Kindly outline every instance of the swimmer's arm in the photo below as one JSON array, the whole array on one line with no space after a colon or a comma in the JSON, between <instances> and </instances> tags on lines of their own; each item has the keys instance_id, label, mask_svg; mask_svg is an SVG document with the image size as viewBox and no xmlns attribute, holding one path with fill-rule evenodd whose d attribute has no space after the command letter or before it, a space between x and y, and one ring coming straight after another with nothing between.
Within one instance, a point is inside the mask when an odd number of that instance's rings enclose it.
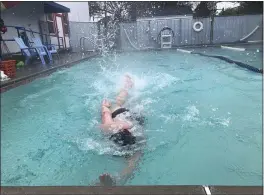
<instances>
[{"instance_id":1,"label":"swimmer's arm","mask_svg":"<svg viewBox=\"0 0 264 195\"><path fill-rule=\"evenodd\" d=\"M116 105L120 107L122 107L122 106L125 102L127 99L128 95L128 91L133 87L134 83L131 78L130 76L126 75L125 76L125 81L124 86L120 91L116 98Z\"/></svg>"},{"instance_id":2,"label":"swimmer's arm","mask_svg":"<svg viewBox=\"0 0 264 195\"><path fill-rule=\"evenodd\" d=\"M130 124L126 122L121 122L121 121L119 122L115 122L111 123L103 124L100 125L100 128L106 131L109 131L118 129L122 130L121 129L125 130L123 129L130 129L132 128L132 124Z\"/></svg>"},{"instance_id":3,"label":"swimmer's arm","mask_svg":"<svg viewBox=\"0 0 264 195\"><path fill-rule=\"evenodd\" d=\"M125 102L126 101L128 96L128 92L127 89L121 89L119 93L116 97L116 104L118 107L122 107Z\"/></svg>"},{"instance_id":4,"label":"swimmer's arm","mask_svg":"<svg viewBox=\"0 0 264 195\"><path fill-rule=\"evenodd\" d=\"M133 172L135 169L139 160L142 155L142 151L139 151L133 155L128 161L128 163L127 167L123 170L119 176L119 177L120 178L116 179L116 183L119 185L121 185L125 184L128 179L132 176Z\"/></svg>"},{"instance_id":5,"label":"swimmer's arm","mask_svg":"<svg viewBox=\"0 0 264 195\"><path fill-rule=\"evenodd\" d=\"M108 174L104 174L99 177L99 181L98 182L94 182L92 183L96 186L111 186L122 185L126 183L126 182L132 174L134 170L136 167L136 165L140 158L142 154L142 152L140 151L136 153L129 159L128 164L128 166L123 170L118 178L114 178Z\"/></svg>"}]
</instances>

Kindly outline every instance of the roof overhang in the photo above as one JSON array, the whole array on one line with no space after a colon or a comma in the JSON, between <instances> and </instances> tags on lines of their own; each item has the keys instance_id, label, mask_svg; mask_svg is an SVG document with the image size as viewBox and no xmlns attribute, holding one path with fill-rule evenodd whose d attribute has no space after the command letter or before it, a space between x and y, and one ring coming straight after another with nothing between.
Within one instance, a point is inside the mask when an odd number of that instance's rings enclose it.
<instances>
[{"instance_id":1,"label":"roof overhang","mask_svg":"<svg viewBox=\"0 0 264 195\"><path fill-rule=\"evenodd\" d=\"M41 2L39 3L44 3L44 13L66 13L70 12L70 10L69 8L59 4L52 1L46 1L48 2L43 1L45 2ZM22 2L19 1L2 1L4 2L0 2L0 8L1 8L0 10L3 11L13 7L16 6Z\"/></svg>"},{"instance_id":2,"label":"roof overhang","mask_svg":"<svg viewBox=\"0 0 264 195\"><path fill-rule=\"evenodd\" d=\"M59 4L52 1L48 1L50 2L44 2L44 13L66 13L70 12L70 9L69 8Z\"/></svg>"},{"instance_id":3,"label":"roof overhang","mask_svg":"<svg viewBox=\"0 0 264 195\"><path fill-rule=\"evenodd\" d=\"M1 1L0 4L1 9L0 10L3 11L10 8L15 6L19 4L21 2L17 1Z\"/></svg>"}]
</instances>

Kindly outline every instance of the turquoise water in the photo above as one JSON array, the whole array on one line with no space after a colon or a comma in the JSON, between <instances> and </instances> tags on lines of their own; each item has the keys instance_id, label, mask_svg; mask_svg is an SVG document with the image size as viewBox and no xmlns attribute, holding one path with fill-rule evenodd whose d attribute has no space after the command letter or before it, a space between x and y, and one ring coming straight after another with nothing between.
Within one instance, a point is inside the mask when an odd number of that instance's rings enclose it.
<instances>
[{"instance_id":1,"label":"turquoise water","mask_svg":"<svg viewBox=\"0 0 264 195\"><path fill-rule=\"evenodd\" d=\"M229 47L244 48L247 50L243 51L239 51L227 49L217 48L216 47L200 48L194 49L193 51L199 52L211 55L218 55L225 56L233 60L234 60L245 63L251 66L261 69L263 69L262 63L263 61L263 45L261 44L253 44L249 45L234 45Z\"/></svg>"},{"instance_id":2,"label":"turquoise water","mask_svg":"<svg viewBox=\"0 0 264 195\"><path fill-rule=\"evenodd\" d=\"M116 176L126 165L126 161L121 157L117 157L112 155L121 155L107 139L103 137L97 127L100 122L100 104L103 97L113 98L120 86L120 81L124 73L128 73L135 79L135 87L127 106L136 110L143 112L148 120L145 129L147 144L142 158L133 176L125 185L205 184L216 185L262 185L262 179L262 117L262 74L254 73L217 59L168 51L155 52L127 53L112 55L102 58L95 58L82 63L71 68L58 71L47 77L38 79L26 85L15 88L1 95L1 185L92 185L99 175L106 172Z\"/></svg>"}]
</instances>

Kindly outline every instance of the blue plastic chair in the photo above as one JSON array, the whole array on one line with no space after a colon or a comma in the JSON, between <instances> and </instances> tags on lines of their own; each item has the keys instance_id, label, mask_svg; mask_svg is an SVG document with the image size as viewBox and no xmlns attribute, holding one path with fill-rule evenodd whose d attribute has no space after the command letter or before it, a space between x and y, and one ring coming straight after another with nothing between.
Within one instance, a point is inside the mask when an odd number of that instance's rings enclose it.
<instances>
[{"instance_id":1,"label":"blue plastic chair","mask_svg":"<svg viewBox=\"0 0 264 195\"><path fill-rule=\"evenodd\" d=\"M25 64L27 64L30 58L34 57L34 56L38 55L41 60L42 64L45 65L46 63L44 57L45 56L47 55L47 52L43 46L38 46L30 47L26 46L22 39L23 38L14 37L14 39L19 46L21 50L22 54L26 56L26 60Z\"/></svg>"},{"instance_id":2,"label":"blue plastic chair","mask_svg":"<svg viewBox=\"0 0 264 195\"><path fill-rule=\"evenodd\" d=\"M39 37L34 37L36 38L32 38L35 47L44 47L47 52L50 62L52 61L52 54L57 54L59 60L60 58L58 52L56 49L55 45L53 44L51 44L43 45Z\"/></svg>"}]
</instances>

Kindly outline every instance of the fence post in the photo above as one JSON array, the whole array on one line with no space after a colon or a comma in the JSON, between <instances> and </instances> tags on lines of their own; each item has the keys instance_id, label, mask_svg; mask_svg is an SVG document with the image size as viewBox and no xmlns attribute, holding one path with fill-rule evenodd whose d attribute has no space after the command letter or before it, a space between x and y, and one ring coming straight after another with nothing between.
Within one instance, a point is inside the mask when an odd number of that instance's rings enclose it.
<instances>
[{"instance_id":1,"label":"fence post","mask_svg":"<svg viewBox=\"0 0 264 195\"><path fill-rule=\"evenodd\" d=\"M117 49L122 50L123 40L122 41L123 37L123 30L124 26L123 28L123 23L120 22L119 25L119 48Z\"/></svg>"},{"instance_id":2,"label":"fence post","mask_svg":"<svg viewBox=\"0 0 264 195\"><path fill-rule=\"evenodd\" d=\"M148 20L148 33L147 31L148 35L148 43L149 47L152 47L153 45L153 41L150 42L150 40L152 40L151 35L151 31L150 27L151 29L150 20Z\"/></svg>"},{"instance_id":3,"label":"fence post","mask_svg":"<svg viewBox=\"0 0 264 195\"><path fill-rule=\"evenodd\" d=\"M118 21L116 25L117 31L116 29L115 36L115 40L116 48L119 49L121 48L121 35L120 22Z\"/></svg>"},{"instance_id":4,"label":"fence post","mask_svg":"<svg viewBox=\"0 0 264 195\"><path fill-rule=\"evenodd\" d=\"M57 37L59 49L60 49L60 41L59 34L57 34Z\"/></svg>"},{"instance_id":5,"label":"fence post","mask_svg":"<svg viewBox=\"0 0 264 195\"><path fill-rule=\"evenodd\" d=\"M178 46L182 45L181 40L182 42L182 19L180 19L179 22L179 37L178 35L179 39L178 45L179 44Z\"/></svg>"},{"instance_id":6,"label":"fence post","mask_svg":"<svg viewBox=\"0 0 264 195\"><path fill-rule=\"evenodd\" d=\"M214 23L214 14L212 14L210 18L211 23L210 24L210 44L213 44L213 37Z\"/></svg>"}]
</instances>

